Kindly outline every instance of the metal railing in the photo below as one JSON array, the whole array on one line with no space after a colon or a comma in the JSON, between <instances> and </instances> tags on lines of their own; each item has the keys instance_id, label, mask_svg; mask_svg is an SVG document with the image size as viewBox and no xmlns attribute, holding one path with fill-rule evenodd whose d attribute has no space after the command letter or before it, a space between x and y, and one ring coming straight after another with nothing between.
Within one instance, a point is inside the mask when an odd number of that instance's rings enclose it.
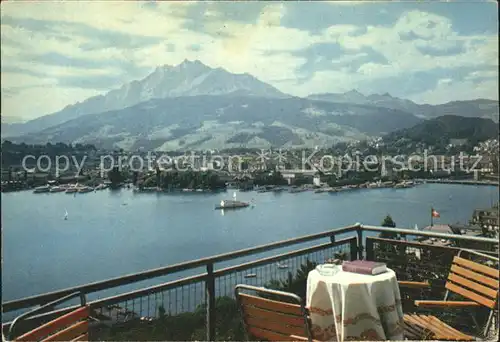
<instances>
[{"instance_id":1,"label":"metal railing","mask_svg":"<svg viewBox=\"0 0 500 342\"><path fill-rule=\"evenodd\" d=\"M181 317L183 313L195 313L196 323L200 325L196 336L182 336L184 340L192 338L211 340L215 340L218 331L216 317L221 314L216 308L224 298L234 299L233 291L236 284L244 284L256 286L270 286L274 284L291 287L295 276L300 272L304 273L303 265L321 263L338 256L349 260L376 257L378 238L366 236L366 232L403 234L406 238L422 236L450 240L456 244L465 243L477 243L484 244L486 252L498 246L498 241L493 239L417 231L413 230L362 225L358 223L354 225L223 254L92 283L3 303L3 313L29 309L75 292L81 292L87 295L92 294L98 297L88 303L98 318L109 326L118 326L128 323L128 330L137 321L137 330L160 317ZM69 306L32 318L43 322L77 307ZM187 271L198 273L175 280L165 281L165 276L181 275ZM415 247L418 242L392 240L401 245L406 244L405 251L409 248ZM112 296L101 294L112 289L122 292ZM158 282L152 286L139 286L142 281ZM399 278L404 279L405 275L401 270L401 275L396 271ZM126 292L131 285L140 287ZM270 255L272 251L281 250L281 253ZM136 337L129 336L129 340L136 340ZM10 324L6 323L4 329Z\"/></svg>"}]
</instances>

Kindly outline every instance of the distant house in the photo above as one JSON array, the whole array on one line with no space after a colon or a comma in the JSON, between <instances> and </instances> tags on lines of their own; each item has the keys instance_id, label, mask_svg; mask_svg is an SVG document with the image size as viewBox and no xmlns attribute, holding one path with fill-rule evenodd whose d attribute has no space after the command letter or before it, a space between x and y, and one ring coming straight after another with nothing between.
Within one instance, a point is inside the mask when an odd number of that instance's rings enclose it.
<instances>
[{"instance_id":1,"label":"distant house","mask_svg":"<svg viewBox=\"0 0 500 342\"><path fill-rule=\"evenodd\" d=\"M440 224L426 227L422 230L425 231L438 233L449 234L464 235L468 235L475 236L480 235L482 230L480 226L476 225L465 225L457 223L458 224Z\"/></svg>"},{"instance_id":2,"label":"distant house","mask_svg":"<svg viewBox=\"0 0 500 342\"><path fill-rule=\"evenodd\" d=\"M444 224L436 224L438 225L428 226L423 229L423 231L425 231L438 233L451 234L455 234L452 229L450 225Z\"/></svg>"},{"instance_id":3,"label":"distant house","mask_svg":"<svg viewBox=\"0 0 500 342\"><path fill-rule=\"evenodd\" d=\"M445 234L455 235L478 236L482 236L482 230L480 226L476 225L472 225L452 224L448 225L444 224L445 225L437 225L429 226L423 229L423 231ZM423 243L428 244L439 246L451 246L463 248L468 248L484 250L486 249L483 242L472 241L456 240L445 239L434 237L423 237L418 240Z\"/></svg>"},{"instance_id":4,"label":"distant house","mask_svg":"<svg viewBox=\"0 0 500 342\"><path fill-rule=\"evenodd\" d=\"M498 232L499 230L499 212L498 203L491 208L485 209L475 209L473 213L472 219L470 223L481 227L489 231L493 231Z\"/></svg>"},{"instance_id":5,"label":"distant house","mask_svg":"<svg viewBox=\"0 0 500 342\"><path fill-rule=\"evenodd\" d=\"M320 175L315 175L313 178L313 185L318 186L322 185L321 184L321 179Z\"/></svg>"}]
</instances>

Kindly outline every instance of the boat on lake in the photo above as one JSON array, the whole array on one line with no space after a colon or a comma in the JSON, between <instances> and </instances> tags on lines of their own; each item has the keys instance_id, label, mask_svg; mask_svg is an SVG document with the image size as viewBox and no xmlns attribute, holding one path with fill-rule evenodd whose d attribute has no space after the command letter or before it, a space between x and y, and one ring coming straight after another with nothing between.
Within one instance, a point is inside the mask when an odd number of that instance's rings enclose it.
<instances>
[{"instance_id":1,"label":"boat on lake","mask_svg":"<svg viewBox=\"0 0 500 342\"><path fill-rule=\"evenodd\" d=\"M100 185L96 186L94 190L96 190L97 191L106 189L109 186L105 184L98 184Z\"/></svg>"},{"instance_id":2,"label":"boat on lake","mask_svg":"<svg viewBox=\"0 0 500 342\"><path fill-rule=\"evenodd\" d=\"M62 186L53 186L50 188L50 192L52 193L61 192L65 192L66 190L66 188Z\"/></svg>"},{"instance_id":3,"label":"boat on lake","mask_svg":"<svg viewBox=\"0 0 500 342\"><path fill-rule=\"evenodd\" d=\"M70 187L68 187L65 192L65 193L69 194L73 193L77 193L78 192L78 188L74 186Z\"/></svg>"},{"instance_id":4,"label":"boat on lake","mask_svg":"<svg viewBox=\"0 0 500 342\"><path fill-rule=\"evenodd\" d=\"M78 193L86 193L94 191L94 188L87 186L82 187L78 188Z\"/></svg>"},{"instance_id":5,"label":"boat on lake","mask_svg":"<svg viewBox=\"0 0 500 342\"><path fill-rule=\"evenodd\" d=\"M227 209L235 209L248 207L250 204L246 202L239 201L233 200L222 200L219 205L218 204L215 208L216 210Z\"/></svg>"},{"instance_id":6,"label":"boat on lake","mask_svg":"<svg viewBox=\"0 0 500 342\"><path fill-rule=\"evenodd\" d=\"M45 193L50 191L50 185L43 185L45 186L40 186L35 188L34 191L34 193Z\"/></svg>"},{"instance_id":7,"label":"boat on lake","mask_svg":"<svg viewBox=\"0 0 500 342\"><path fill-rule=\"evenodd\" d=\"M292 193L297 193L307 191L308 189L304 187L294 187L290 188L289 192Z\"/></svg>"}]
</instances>

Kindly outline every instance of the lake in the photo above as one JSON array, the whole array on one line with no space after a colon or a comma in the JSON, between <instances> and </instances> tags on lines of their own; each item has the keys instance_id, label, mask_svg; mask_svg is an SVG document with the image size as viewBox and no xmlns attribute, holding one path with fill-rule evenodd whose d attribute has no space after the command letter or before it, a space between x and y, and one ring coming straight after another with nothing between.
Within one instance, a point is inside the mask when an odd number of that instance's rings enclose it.
<instances>
[{"instance_id":1,"label":"lake","mask_svg":"<svg viewBox=\"0 0 500 342\"><path fill-rule=\"evenodd\" d=\"M2 194L3 261L2 287L3 301L10 300L167 265L327 230L356 223L379 225L386 214L391 214L398 227L413 228L416 223L421 228L430 224L430 208L434 207L442 215L434 223L466 223L471 217L474 208L489 207L498 196L498 187L439 184L423 184L409 189L369 189L335 194L306 192L298 193L270 193L240 192L236 199L247 201L254 199L255 207L222 213L213 208L222 199L232 198L232 192L213 194L139 194L128 190L110 191L73 195L61 193L34 194L29 191ZM64 220L65 210L70 215Z\"/></svg>"}]
</instances>

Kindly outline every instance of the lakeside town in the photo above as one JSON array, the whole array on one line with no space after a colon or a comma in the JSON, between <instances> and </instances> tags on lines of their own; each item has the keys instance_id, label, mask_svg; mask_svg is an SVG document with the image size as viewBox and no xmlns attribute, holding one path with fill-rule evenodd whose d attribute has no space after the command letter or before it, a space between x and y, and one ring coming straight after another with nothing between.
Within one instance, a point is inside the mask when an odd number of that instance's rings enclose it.
<instances>
[{"instance_id":1,"label":"lakeside town","mask_svg":"<svg viewBox=\"0 0 500 342\"><path fill-rule=\"evenodd\" d=\"M362 188L379 188L383 187L406 188L425 182L444 182L481 185L498 185L498 140L490 140L478 143L466 155L450 142L447 152L437 151L434 146L408 146L393 158L386 158L387 152L380 138L369 142L357 142L349 144L340 144L328 149L262 151L245 149L226 151L213 150L198 154L168 153L168 158L164 158L165 154L141 151L131 152L98 150L92 145L66 145L61 143L53 145L17 145L8 141L2 142L2 192L31 189L38 193L51 192L83 193L111 188L128 187L140 192L169 191L196 192L219 191L229 188L236 188L243 191L254 190L261 192L273 191L278 192L286 190L292 192L310 191L321 192L337 192ZM55 161L62 155L66 158L63 170ZM140 168L135 165L133 158L141 160ZM25 155L32 156L28 163ZM74 162L69 162L69 154Z\"/></svg>"}]
</instances>

